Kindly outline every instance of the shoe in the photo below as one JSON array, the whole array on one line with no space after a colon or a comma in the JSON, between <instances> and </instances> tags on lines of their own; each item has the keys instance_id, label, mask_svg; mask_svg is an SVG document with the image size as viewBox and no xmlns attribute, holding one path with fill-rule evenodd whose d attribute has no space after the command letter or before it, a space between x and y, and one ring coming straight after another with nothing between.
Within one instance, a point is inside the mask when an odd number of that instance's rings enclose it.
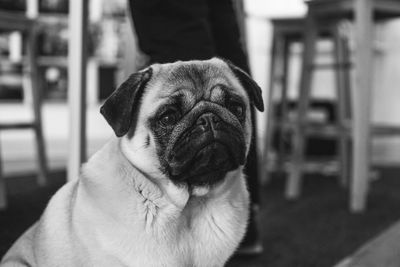
<instances>
[{"instance_id":1,"label":"shoe","mask_svg":"<svg viewBox=\"0 0 400 267\"><path fill-rule=\"evenodd\" d=\"M261 240L255 240L251 243L247 244L242 243L239 247L236 252L236 255L243 256L258 256L262 254L263 252L263 246Z\"/></svg>"},{"instance_id":2,"label":"shoe","mask_svg":"<svg viewBox=\"0 0 400 267\"><path fill-rule=\"evenodd\" d=\"M248 226L247 231L244 238L240 244L238 250L237 248L236 254L242 256L256 256L262 254L263 250L263 247L262 240L256 218L258 213L258 208L259 207L255 206L251 208L249 222Z\"/></svg>"}]
</instances>

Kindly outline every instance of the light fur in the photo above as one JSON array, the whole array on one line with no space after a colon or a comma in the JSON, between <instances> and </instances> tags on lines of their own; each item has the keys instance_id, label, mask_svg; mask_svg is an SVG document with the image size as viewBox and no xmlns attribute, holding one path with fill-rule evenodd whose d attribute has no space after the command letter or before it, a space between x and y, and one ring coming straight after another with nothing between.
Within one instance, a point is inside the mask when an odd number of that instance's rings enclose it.
<instances>
[{"instance_id":1,"label":"light fur","mask_svg":"<svg viewBox=\"0 0 400 267\"><path fill-rule=\"evenodd\" d=\"M114 139L107 144L90 159L83 169L83 173L79 180L67 183L54 195L40 220L27 231L14 245L3 259L2 266L146 266L223 266L244 235L248 209L248 196L241 168L228 174L229 178L206 196L190 198L187 190L167 182L159 184L153 182L135 168L120 150L122 139Z\"/></svg>"},{"instance_id":2,"label":"light fur","mask_svg":"<svg viewBox=\"0 0 400 267\"><path fill-rule=\"evenodd\" d=\"M12 247L4 257L1 266L38 266L43 267L66 266L183 266L203 267L223 266L236 249L245 232L248 215L249 198L242 167L228 173L222 182L211 187L197 187L190 191L186 186L173 184L161 171L157 157L154 139L145 122L148 117L155 112L168 90L162 87L167 71L168 65L156 65L154 77L148 85L153 90L147 90L143 97L134 136L130 138L124 136L120 138L114 137L85 163L80 178L66 184L53 196L39 221L30 228ZM234 75L230 74L227 79L242 94L248 106L250 101ZM246 147L248 151L251 136L250 115L246 113ZM224 73L229 72L228 67L221 60L213 59L211 64L219 64ZM150 135L150 145L144 145Z\"/></svg>"}]
</instances>

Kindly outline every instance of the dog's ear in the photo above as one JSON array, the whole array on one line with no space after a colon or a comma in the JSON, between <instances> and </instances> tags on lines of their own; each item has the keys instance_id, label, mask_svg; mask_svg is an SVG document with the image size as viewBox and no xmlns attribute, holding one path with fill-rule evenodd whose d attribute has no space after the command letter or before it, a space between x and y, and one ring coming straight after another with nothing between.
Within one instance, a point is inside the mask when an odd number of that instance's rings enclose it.
<instances>
[{"instance_id":1,"label":"dog's ear","mask_svg":"<svg viewBox=\"0 0 400 267\"><path fill-rule=\"evenodd\" d=\"M131 127L135 128L136 121L137 119L140 101L147 83L151 79L152 73L152 68L147 69L133 74L113 92L111 96L108 97L99 112L102 114L114 131L117 137L121 137L127 133Z\"/></svg>"},{"instance_id":2,"label":"dog's ear","mask_svg":"<svg viewBox=\"0 0 400 267\"><path fill-rule=\"evenodd\" d=\"M262 91L261 89L255 81L244 71L230 62L226 60L224 60L238 79L246 91L250 98L250 100L260 112L264 111L264 105L262 97Z\"/></svg>"}]
</instances>

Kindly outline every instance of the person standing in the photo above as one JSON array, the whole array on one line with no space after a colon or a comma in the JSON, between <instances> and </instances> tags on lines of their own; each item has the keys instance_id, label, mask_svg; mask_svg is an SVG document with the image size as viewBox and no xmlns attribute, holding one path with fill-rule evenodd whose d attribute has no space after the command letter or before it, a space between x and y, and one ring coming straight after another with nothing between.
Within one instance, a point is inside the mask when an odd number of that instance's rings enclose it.
<instances>
[{"instance_id":1,"label":"person standing","mask_svg":"<svg viewBox=\"0 0 400 267\"><path fill-rule=\"evenodd\" d=\"M205 60L216 56L227 59L240 68L248 73L250 72L247 56L241 42L241 36L235 11L232 0L129 0L129 5L139 47L149 58L149 63L167 63L179 60ZM250 218L247 232L239 248L238 252L242 254L259 254L263 251L259 227L256 218L259 205L260 205L258 168L258 160L256 148L256 123L254 109L252 107L253 137L245 169L251 202Z\"/></svg>"}]
</instances>

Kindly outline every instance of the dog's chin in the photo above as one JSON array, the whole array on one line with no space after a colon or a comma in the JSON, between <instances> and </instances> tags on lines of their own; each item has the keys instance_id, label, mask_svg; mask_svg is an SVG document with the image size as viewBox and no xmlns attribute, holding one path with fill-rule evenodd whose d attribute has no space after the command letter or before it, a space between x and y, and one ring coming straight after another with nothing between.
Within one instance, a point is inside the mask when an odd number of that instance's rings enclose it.
<instances>
[{"instance_id":1,"label":"dog's chin","mask_svg":"<svg viewBox=\"0 0 400 267\"><path fill-rule=\"evenodd\" d=\"M190 195L194 197L201 197L206 195L212 190L217 187L224 182L226 178L226 174L224 174L222 178L217 179L213 179L213 180L206 183L197 183L192 181L188 181L187 183L189 190ZM212 173L214 172L212 172L208 173L209 176L213 176L217 175Z\"/></svg>"},{"instance_id":2,"label":"dog's chin","mask_svg":"<svg viewBox=\"0 0 400 267\"><path fill-rule=\"evenodd\" d=\"M211 186L207 185L203 186L195 186L191 188L191 190L190 195L194 197L201 197L206 195L210 192L211 188Z\"/></svg>"},{"instance_id":3,"label":"dog's chin","mask_svg":"<svg viewBox=\"0 0 400 267\"><path fill-rule=\"evenodd\" d=\"M183 180L177 183L184 184L188 188L190 196L195 197L200 197L205 196L211 191L215 188L224 183L227 178L227 171L216 170L214 171L210 171L206 173L202 173L201 175L191 177L188 179Z\"/></svg>"}]
</instances>

